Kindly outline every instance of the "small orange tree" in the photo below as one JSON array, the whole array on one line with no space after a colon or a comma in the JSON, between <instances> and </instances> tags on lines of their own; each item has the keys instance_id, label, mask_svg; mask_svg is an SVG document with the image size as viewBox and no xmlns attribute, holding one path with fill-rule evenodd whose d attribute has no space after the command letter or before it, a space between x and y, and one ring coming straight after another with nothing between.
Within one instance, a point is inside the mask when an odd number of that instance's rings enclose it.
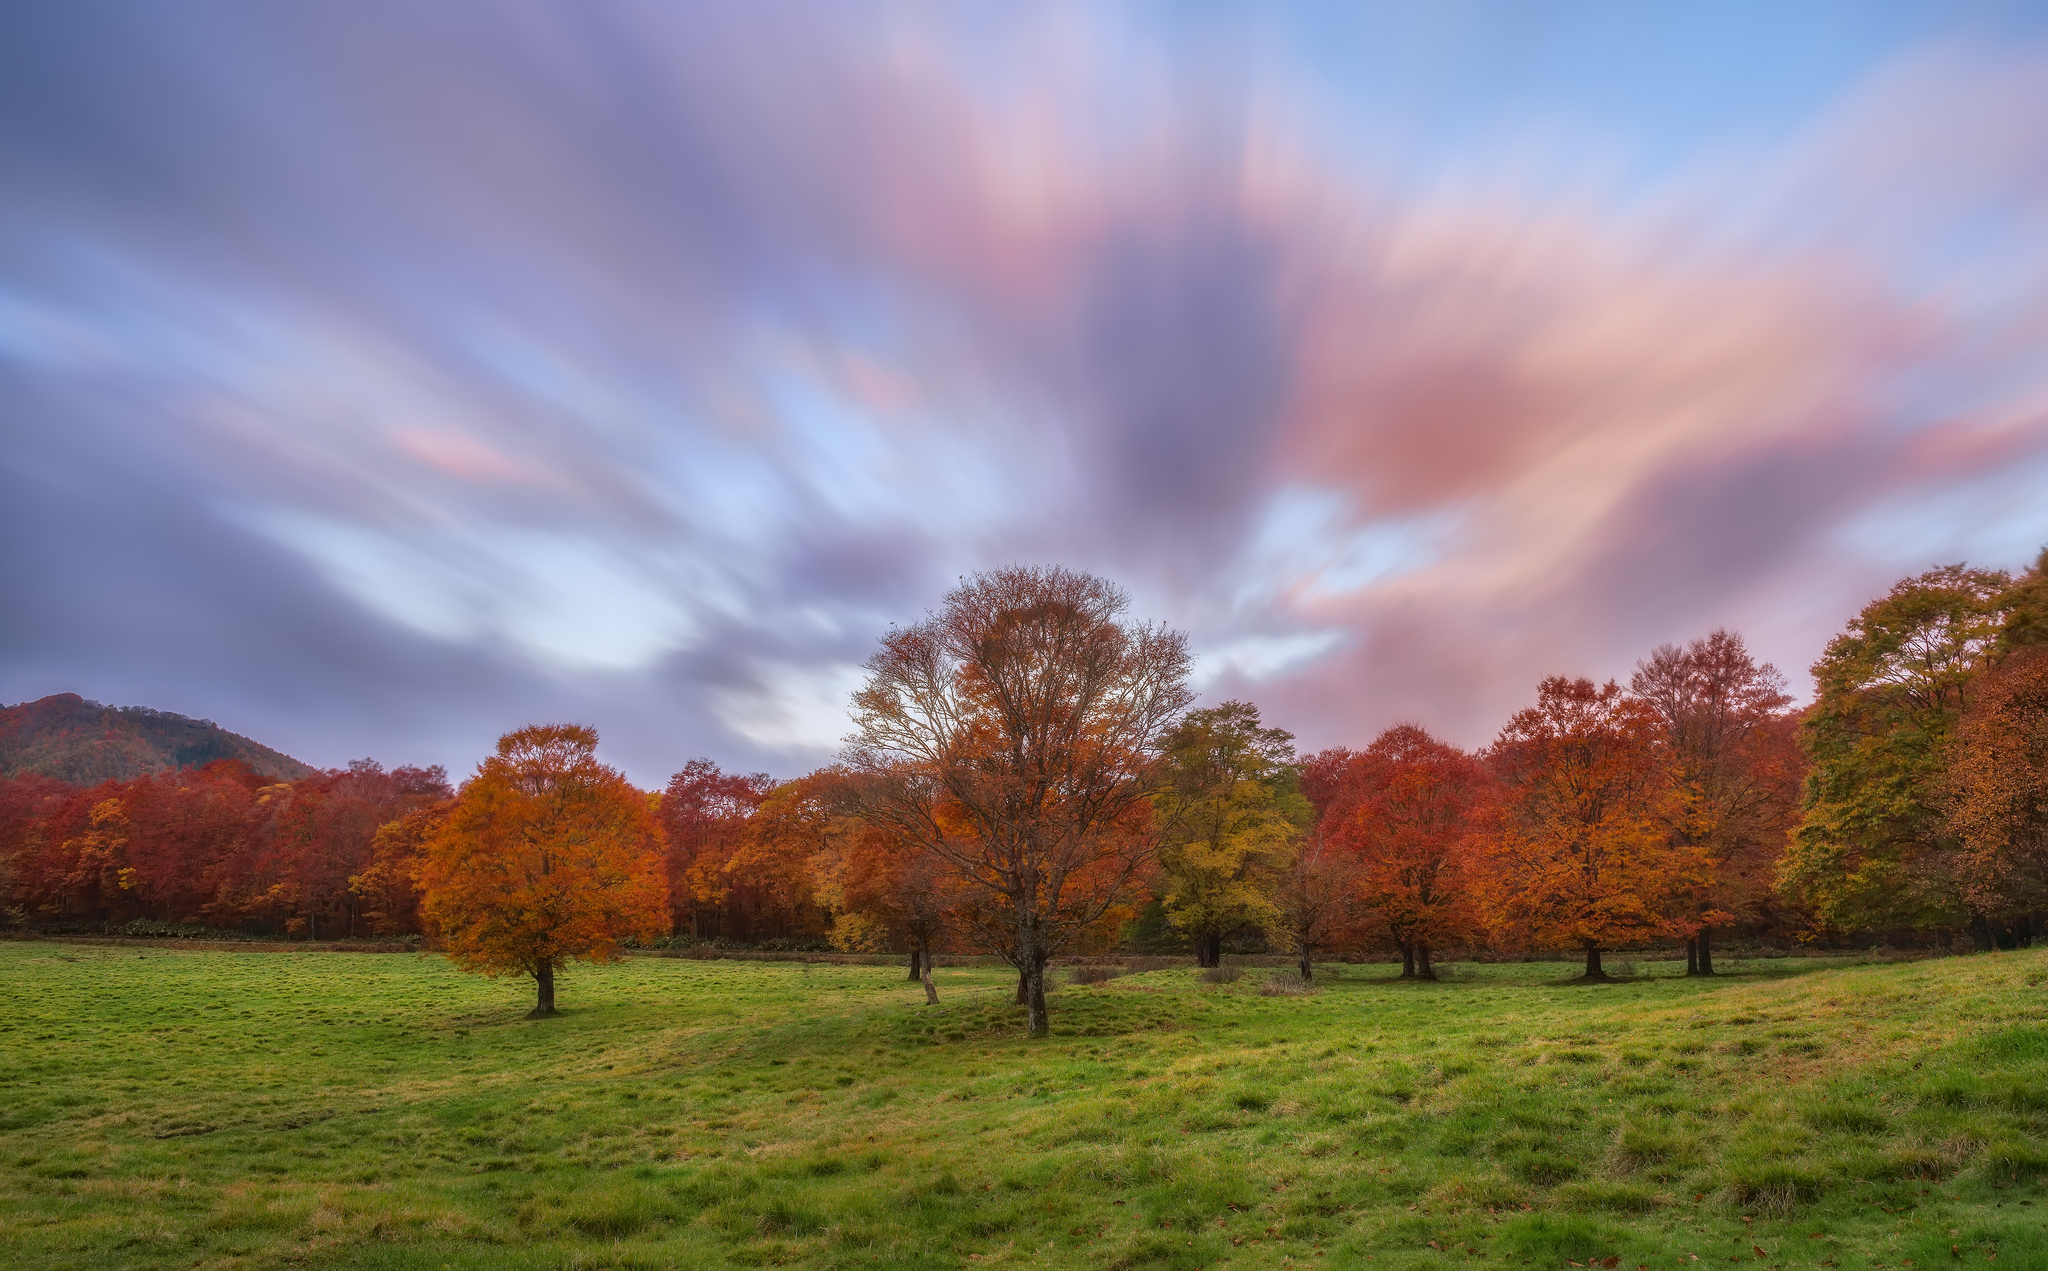
<instances>
[{"instance_id":1,"label":"small orange tree","mask_svg":"<svg viewBox=\"0 0 2048 1271\"><path fill-rule=\"evenodd\" d=\"M532 1018L554 1015L554 971L572 958L601 963L618 960L622 939L656 937L667 931L668 895L658 830L647 799L616 770L595 759L596 730L576 725L543 725L508 732L463 789L428 843L418 872L422 917L459 967L488 975L529 974L537 980L538 1000Z\"/></svg>"}]
</instances>

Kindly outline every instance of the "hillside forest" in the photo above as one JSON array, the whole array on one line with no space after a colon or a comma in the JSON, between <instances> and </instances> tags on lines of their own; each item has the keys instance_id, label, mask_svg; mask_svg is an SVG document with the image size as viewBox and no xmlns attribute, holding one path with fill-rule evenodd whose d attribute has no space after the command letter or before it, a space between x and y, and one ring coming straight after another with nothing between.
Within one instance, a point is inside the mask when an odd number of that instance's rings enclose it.
<instances>
[{"instance_id":1,"label":"hillside forest","mask_svg":"<svg viewBox=\"0 0 2048 1271\"><path fill-rule=\"evenodd\" d=\"M1405 974L1429 979L1441 955L1565 953L1599 976L1601 950L1684 946L1691 971L1711 974L1715 943L1731 939L2015 948L2048 933L2048 552L2021 576L1956 564L1903 580L1853 618L1814 664L1812 702L1795 710L1785 677L1725 630L1647 651L1626 683L1551 676L1481 751L1468 752L1404 723L1358 745L1305 754L1246 701L1188 710L1185 648L1161 628L1114 625L1120 592L1060 569L980 577L930 621L886 639L853 706L858 739L836 764L787 781L692 759L659 791L628 791L657 921L630 934L646 943L910 953L913 975L938 952L996 952L1018 963L1102 951L1184 952L1211 966L1227 952L1291 952L1302 964L1353 953L1399 955ZM310 940L445 936L422 901L423 870L461 803L444 770L362 761L296 776L234 754L122 780L65 779L31 772L0 778L0 908L16 930L237 933ZM1063 858L1001 858L1000 791L987 763L972 780L917 767L919 686L941 683L947 622L1005 618L989 586L1067 584L1114 643L1101 698L1126 714L1092 718L1060 788L1074 811ZM955 671L956 689L989 704L1005 691L1000 673Z\"/></svg>"}]
</instances>

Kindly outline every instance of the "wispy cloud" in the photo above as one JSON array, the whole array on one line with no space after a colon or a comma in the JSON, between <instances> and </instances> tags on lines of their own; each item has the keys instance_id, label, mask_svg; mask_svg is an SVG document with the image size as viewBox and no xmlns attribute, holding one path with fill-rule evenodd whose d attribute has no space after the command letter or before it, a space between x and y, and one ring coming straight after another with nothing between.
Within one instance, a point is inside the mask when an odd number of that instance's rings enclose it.
<instances>
[{"instance_id":1,"label":"wispy cloud","mask_svg":"<svg viewBox=\"0 0 2048 1271\"><path fill-rule=\"evenodd\" d=\"M73 689L210 715L326 764L363 751L463 765L501 728L535 717L591 717L643 781L700 752L787 772L824 756L845 727L830 705L888 622L912 619L964 571L1014 560L1060 560L1110 574L1196 637L1207 692L1249 694L1311 744L1358 740L1403 717L1478 743L1551 671L1620 674L1648 645L1728 622L1792 668L1891 576L1959 555L2016 557L2048 536L2048 369L2048 155L2028 121L2048 116L2048 42L1898 44L1841 79L1824 103L1622 176L1499 100L1491 126L1414 121L1448 157L1418 166L1385 89L1354 89L1272 23L1074 9L942 17L878 7L215 9L130 13L111 26L20 16L0 73L0 403L14 440L3 470L11 532L37 549L15 565L0 696Z\"/></svg>"}]
</instances>

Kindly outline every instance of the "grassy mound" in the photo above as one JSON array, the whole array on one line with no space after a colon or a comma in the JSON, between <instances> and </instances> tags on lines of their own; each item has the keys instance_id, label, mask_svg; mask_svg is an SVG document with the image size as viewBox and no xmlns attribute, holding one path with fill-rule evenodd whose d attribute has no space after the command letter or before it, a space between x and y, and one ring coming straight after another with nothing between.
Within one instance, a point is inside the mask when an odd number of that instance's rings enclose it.
<instances>
[{"instance_id":1,"label":"grassy mound","mask_svg":"<svg viewBox=\"0 0 2048 1271\"><path fill-rule=\"evenodd\" d=\"M565 977L559 1019L528 1022L526 986L466 978L435 956L359 957L2 944L0 960L14 1010L0 1030L0 1265L50 1267L892 1267L1442 1267L1460 1263L1674 1269L1704 1262L1826 1268L2048 1267L2048 951L1890 965L1789 961L1735 964L1711 983L1652 973L1602 987L1566 985L1567 966L1458 967L1446 984L1401 984L1380 967L1330 967L1314 993L1263 991L1278 970L1210 984L1185 967L1058 989L1050 1040L1025 1041L1008 971L942 970L938 1008L896 968L643 959Z\"/></svg>"}]
</instances>

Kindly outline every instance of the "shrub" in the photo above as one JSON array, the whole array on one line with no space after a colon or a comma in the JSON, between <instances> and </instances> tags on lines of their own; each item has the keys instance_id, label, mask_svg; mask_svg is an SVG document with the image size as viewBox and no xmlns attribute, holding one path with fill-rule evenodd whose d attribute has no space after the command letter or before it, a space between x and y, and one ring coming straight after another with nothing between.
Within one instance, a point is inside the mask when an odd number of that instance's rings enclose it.
<instances>
[{"instance_id":1,"label":"shrub","mask_svg":"<svg viewBox=\"0 0 2048 1271\"><path fill-rule=\"evenodd\" d=\"M1104 983L1122 974L1121 968L1099 965L1074 966L1069 973L1070 982L1077 985L1084 985Z\"/></svg>"},{"instance_id":2,"label":"shrub","mask_svg":"<svg viewBox=\"0 0 2048 1271\"><path fill-rule=\"evenodd\" d=\"M1258 990L1261 996L1303 996L1316 993L1316 986L1311 982L1302 980L1297 976L1283 974L1270 977L1262 982Z\"/></svg>"},{"instance_id":3,"label":"shrub","mask_svg":"<svg viewBox=\"0 0 2048 1271\"><path fill-rule=\"evenodd\" d=\"M1242 969L1235 966L1220 966L1204 969L1198 978L1207 983L1233 983L1242 978Z\"/></svg>"}]
</instances>

